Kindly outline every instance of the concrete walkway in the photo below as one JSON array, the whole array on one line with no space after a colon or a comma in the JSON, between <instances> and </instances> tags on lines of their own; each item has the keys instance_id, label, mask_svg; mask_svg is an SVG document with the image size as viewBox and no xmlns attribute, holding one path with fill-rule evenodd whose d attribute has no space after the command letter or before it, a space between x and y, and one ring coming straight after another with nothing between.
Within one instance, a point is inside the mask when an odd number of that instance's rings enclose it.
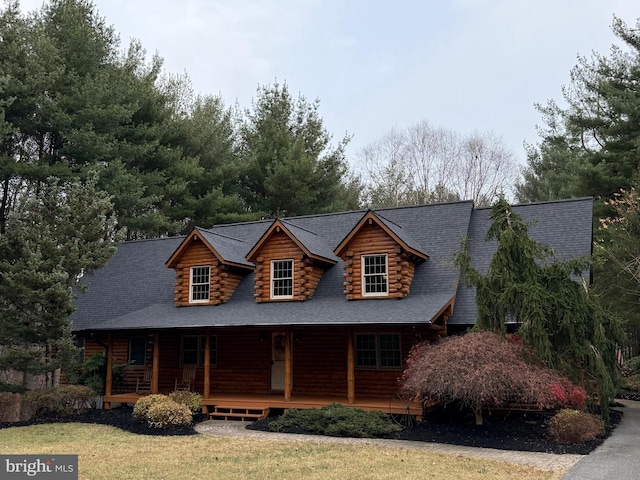
<instances>
[{"instance_id":1,"label":"concrete walkway","mask_svg":"<svg viewBox=\"0 0 640 480\"><path fill-rule=\"evenodd\" d=\"M512 451L422 442L398 440L348 438L278 433L249 430L245 428L250 422L224 421L206 421L199 424L194 428L200 433L223 436L232 436L285 441L348 444L375 445L390 448L400 448L413 449L501 461L532 466L552 471L567 470L581 460L584 456L578 455L562 455L539 452L528 452ZM636 477L630 475L629 480ZM611 480L618 477L610 477Z\"/></svg>"},{"instance_id":2,"label":"concrete walkway","mask_svg":"<svg viewBox=\"0 0 640 480\"><path fill-rule=\"evenodd\" d=\"M603 479L612 480L624 479L629 480L640 478L640 402L617 400L624 405L622 422L606 440L590 454L580 460L563 476L561 480L599 480Z\"/></svg>"}]
</instances>

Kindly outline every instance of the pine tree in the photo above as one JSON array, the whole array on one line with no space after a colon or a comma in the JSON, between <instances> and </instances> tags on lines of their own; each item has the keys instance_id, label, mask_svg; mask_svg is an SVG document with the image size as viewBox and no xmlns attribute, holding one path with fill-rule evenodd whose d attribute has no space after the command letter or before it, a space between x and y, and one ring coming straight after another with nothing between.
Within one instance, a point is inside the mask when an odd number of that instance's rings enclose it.
<instances>
[{"instance_id":1,"label":"pine tree","mask_svg":"<svg viewBox=\"0 0 640 480\"><path fill-rule=\"evenodd\" d=\"M347 176L348 170L344 150L349 140L347 135L334 148L330 143L332 138L326 130L318 113L319 101L310 103L301 95L294 101L286 85L276 85L260 88L252 111L248 111L241 127L241 154L243 165L241 180L242 195L250 211L273 217L278 216L289 216L328 212L358 207L358 198L353 196L353 189L349 187Z\"/></svg>"},{"instance_id":2,"label":"pine tree","mask_svg":"<svg viewBox=\"0 0 640 480\"><path fill-rule=\"evenodd\" d=\"M522 339L548 367L555 370L600 396L600 404L606 416L608 409L608 403L614 394L615 360L616 345L624 342L624 334L619 321L603 309L597 297L589 291L582 275L589 265L586 259L563 261L554 258L551 248L528 237L528 226L503 198L492 206L490 215L491 223L485 241L497 241L497 248L486 274L479 273L474 267L465 244L454 260L460 269L468 286L475 287L478 316L475 329L505 333L507 322L519 325L518 334Z\"/></svg>"},{"instance_id":3,"label":"pine tree","mask_svg":"<svg viewBox=\"0 0 640 480\"><path fill-rule=\"evenodd\" d=\"M69 316L73 310L73 288L82 288L82 276L102 266L115 251L115 243L120 239L115 233L116 221L112 214L112 206L106 194L96 190L94 181L87 184L61 182L54 179L41 185L40 189L11 214L7 234L0 236L0 345L4 353L0 358L0 370L8 369L35 374L50 374L71 359L73 348Z\"/></svg>"}]
</instances>

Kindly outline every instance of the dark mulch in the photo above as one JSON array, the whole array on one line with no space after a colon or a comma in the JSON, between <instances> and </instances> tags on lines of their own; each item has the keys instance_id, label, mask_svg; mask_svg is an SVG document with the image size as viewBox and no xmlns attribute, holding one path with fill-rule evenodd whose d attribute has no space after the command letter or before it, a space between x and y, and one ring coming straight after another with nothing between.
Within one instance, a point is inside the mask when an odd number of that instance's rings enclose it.
<instances>
[{"instance_id":1,"label":"dark mulch","mask_svg":"<svg viewBox=\"0 0 640 480\"><path fill-rule=\"evenodd\" d=\"M91 409L79 415L68 416L64 417L48 417L30 420L26 422L8 423L0 423L0 429L10 427L52 423L68 423L75 422L108 425L137 434L163 436L194 435L198 432L194 431L193 425L207 419L205 415L195 415L193 424L189 426L167 429L150 428L147 423L134 420L132 414L134 408L127 406L111 409L112 410L95 409Z\"/></svg>"},{"instance_id":2,"label":"dark mulch","mask_svg":"<svg viewBox=\"0 0 640 480\"><path fill-rule=\"evenodd\" d=\"M604 441L612 432L610 428L603 437L588 443L577 445L564 445L553 442L547 435L547 423L552 416L546 413L514 411L510 412L500 411L485 413L483 426L476 426L474 414L466 414L457 409L443 410L429 414L423 422L395 434L390 438L415 441L479 447L518 451L546 452L560 454L588 454ZM268 431L268 424L277 417L271 417L253 424L249 428L259 430ZM615 409L611 415L613 428L618 425L622 417L622 413ZM285 430L285 432L303 434L308 432L293 429Z\"/></svg>"},{"instance_id":3,"label":"dark mulch","mask_svg":"<svg viewBox=\"0 0 640 480\"><path fill-rule=\"evenodd\" d=\"M473 415L467 415L456 409L445 410L428 414L425 421L390 437L396 439L501 449L506 450L580 454L588 454L610 435L611 429L602 438L580 445L559 445L548 438L546 424L551 416L535 412L492 412L484 415L484 426L476 426ZM171 436L197 434L192 426L164 430L151 428L146 423L134 421L132 417L132 408L124 406L110 410L90 410L78 416L35 419L28 422L10 423L0 423L0 428L58 422L77 422L110 425L137 434ZM269 418L252 424L251 429L268 431L268 423L277 417ZM623 415L619 410L613 410L611 417L614 428L620 421ZM195 415L194 424L206 419L205 415ZM302 431L288 431L292 433L307 434Z\"/></svg>"}]
</instances>

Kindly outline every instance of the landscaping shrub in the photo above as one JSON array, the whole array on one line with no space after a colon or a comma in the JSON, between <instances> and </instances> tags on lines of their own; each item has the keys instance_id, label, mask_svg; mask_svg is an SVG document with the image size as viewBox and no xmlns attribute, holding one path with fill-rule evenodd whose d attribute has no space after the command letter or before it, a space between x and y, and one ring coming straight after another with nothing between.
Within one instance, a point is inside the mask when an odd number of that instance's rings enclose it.
<instances>
[{"instance_id":1,"label":"landscaping shrub","mask_svg":"<svg viewBox=\"0 0 640 480\"><path fill-rule=\"evenodd\" d=\"M46 390L32 390L25 393L23 397L23 405L26 411L26 415L32 417L40 417L50 415L56 415L67 416L82 413L93 406L93 401L96 394L93 390L88 387L75 385L68 385L56 389Z\"/></svg>"},{"instance_id":2,"label":"landscaping shrub","mask_svg":"<svg viewBox=\"0 0 640 480\"><path fill-rule=\"evenodd\" d=\"M340 404L330 404L320 409L288 410L278 419L269 423L269 430L277 432L291 430L331 436L367 438L385 436L402 429L391 421L388 415L378 411L366 411L359 409L346 407Z\"/></svg>"},{"instance_id":3,"label":"landscaping shrub","mask_svg":"<svg viewBox=\"0 0 640 480\"><path fill-rule=\"evenodd\" d=\"M640 356L637 356L630 359L625 363L625 367L626 367L630 370L631 374L640 374Z\"/></svg>"},{"instance_id":4,"label":"landscaping shrub","mask_svg":"<svg viewBox=\"0 0 640 480\"><path fill-rule=\"evenodd\" d=\"M153 394L142 398L136 402L133 412L134 419L145 421L150 427L163 429L172 428L189 425L192 420L192 413L189 407L173 400L170 396L159 394Z\"/></svg>"},{"instance_id":5,"label":"landscaping shrub","mask_svg":"<svg viewBox=\"0 0 640 480\"><path fill-rule=\"evenodd\" d=\"M0 392L19 393L23 393L26 391L26 387L22 385L18 385L7 383L0 381Z\"/></svg>"},{"instance_id":6,"label":"landscaping shrub","mask_svg":"<svg viewBox=\"0 0 640 480\"><path fill-rule=\"evenodd\" d=\"M553 440L558 443L565 444L578 444L587 442L593 440L604 433L604 423L601 418L593 414L577 410L563 409L552 418L549 423L549 432Z\"/></svg>"},{"instance_id":7,"label":"landscaping shrub","mask_svg":"<svg viewBox=\"0 0 640 480\"><path fill-rule=\"evenodd\" d=\"M166 395L158 394L152 394L141 398L135 403L133 411L133 417L138 420L145 420L146 422L148 410L155 404L168 401L170 399Z\"/></svg>"},{"instance_id":8,"label":"landscaping shrub","mask_svg":"<svg viewBox=\"0 0 640 480\"><path fill-rule=\"evenodd\" d=\"M427 403L458 404L475 411L477 424L482 424L482 410L490 408L507 408L514 405L524 405L544 409L575 407L582 408L586 397L584 390L550 370L525 361L524 352L530 360L534 360L533 353L526 351L517 338L509 338L486 331L469 333L463 336L445 338L434 344L422 343L412 349L402 379L402 391L410 397Z\"/></svg>"},{"instance_id":9,"label":"landscaping shrub","mask_svg":"<svg viewBox=\"0 0 640 480\"><path fill-rule=\"evenodd\" d=\"M177 403L187 406L194 415L199 412L201 406L200 402L201 396L197 393L186 390L177 390L169 394L169 398L170 398Z\"/></svg>"},{"instance_id":10,"label":"landscaping shrub","mask_svg":"<svg viewBox=\"0 0 640 480\"><path fill-rule=\"evenodd\" d=\"M150 427L164 429L190 425L192 418L192 414L190 409L186 405L180 404L168 398L163 402L157 402L151 405L146 414L146 421Z\"/></svg>"},{"instance_id":11,"label":"landscaping shrub","mask_svg":"<svg viewBox=\"0 0 640 480\"><path fill-rule=\"evenodd\" d=\"M17 393L1 392L0 395L0 422L15 422L20 420L20 415L21 395Z\"/></svg>"}]
</instances>

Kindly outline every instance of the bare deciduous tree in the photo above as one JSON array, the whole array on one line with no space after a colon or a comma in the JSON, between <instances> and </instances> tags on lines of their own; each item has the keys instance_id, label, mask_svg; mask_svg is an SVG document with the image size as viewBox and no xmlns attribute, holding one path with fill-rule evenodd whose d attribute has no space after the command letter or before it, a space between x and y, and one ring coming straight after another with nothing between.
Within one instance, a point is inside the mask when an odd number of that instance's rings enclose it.
<instances>
[{"instance_id":1,"label":"bare deciduous tree","mask_svg":"<svg viewBox=\"0 0 640 480\"><path fill-rule=\"evenodd\" d=\"M499 136L490 132L474 132L468 135L462 135L452 130L433 126L424 120L403 130L393 129L386 135L363 148L357 155L358 165L362 172L362 177L366 185L367 203L373 207L397 206L411 204L421 204L468 199L480 206L488 205L501 194L508 194L518 178L518 170L513 152L508 150Z\"/></svg>"}]
</instances>

